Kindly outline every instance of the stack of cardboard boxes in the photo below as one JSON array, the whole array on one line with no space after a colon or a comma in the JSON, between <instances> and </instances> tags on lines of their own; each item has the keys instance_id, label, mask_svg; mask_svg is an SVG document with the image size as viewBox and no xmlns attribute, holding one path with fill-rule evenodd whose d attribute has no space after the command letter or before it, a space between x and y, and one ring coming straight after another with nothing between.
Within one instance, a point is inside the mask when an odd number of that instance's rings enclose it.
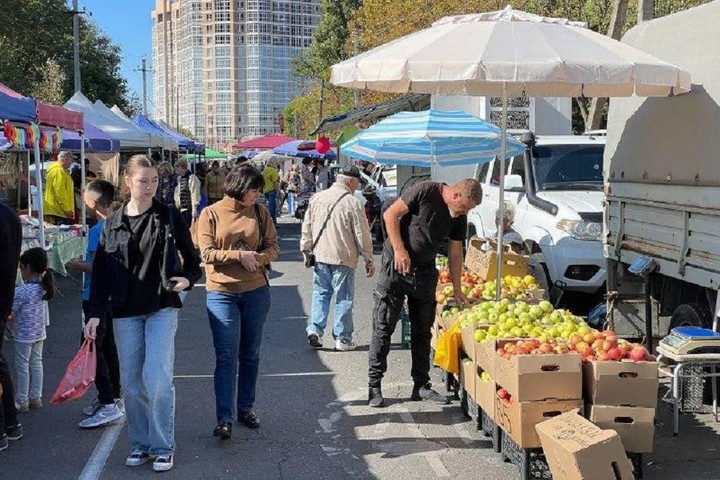
<instances>
[{"instance_id":1,"label":"stack of cardboard boxes","mask_svg":"<svg viewBox=\"0 0 720 480\"><path fill-rule=\"evenodd\" d=\"M506 359L495 353L495 380L498 390L494 396L495 403L494 418L499 427L522 448L540 448L540 440L535 429L537 424L563 413L583 408L582 393L582 372L580 356L576 354L540 355L514 355ZM506 341L497 341L497 346L501 349ZM506 391L499 394L501 388Z\"/></svg>"},{"instance_id":2,"label":"stack of cardboard boxes","mask_svg":"<svg viewBox=\"0 0 720 480\"><path fill-rule=\"evenodd\" d=\"M599 427L614 430L619 434L626 451L634 453L649 453L653 450L654 422L658 388L658 362L634 362L630 361L612 362L601 362L591 361L584 364L584 381L585 399L587 403L585 412L588 419Z\"/></svg>"}]
</instances>

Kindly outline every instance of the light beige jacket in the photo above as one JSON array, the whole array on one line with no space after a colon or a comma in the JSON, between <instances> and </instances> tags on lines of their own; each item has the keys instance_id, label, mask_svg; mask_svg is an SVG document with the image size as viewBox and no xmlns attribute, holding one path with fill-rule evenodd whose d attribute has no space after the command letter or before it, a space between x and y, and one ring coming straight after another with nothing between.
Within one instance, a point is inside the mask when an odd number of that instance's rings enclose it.
<instances>
[{"instance_id":1,"label":"light beige jacket","mask_svg":"<svg viewBox=\"0 0 720 480\"><path fill-rule=\"evenodd\" d=\"M350 193L341 200L332 212L329 221L314 250L316 261L333 265L343 265L355 269L360 255L368 262L373 262L373 248L370 230L363 206L359 200L353 196L349 189L341 183L334 183L331 187L312 196L303 222L300 246L300 251L310 251L313 243L317 237L333 205L345 193Z\"/></svg>"}]
</instances>

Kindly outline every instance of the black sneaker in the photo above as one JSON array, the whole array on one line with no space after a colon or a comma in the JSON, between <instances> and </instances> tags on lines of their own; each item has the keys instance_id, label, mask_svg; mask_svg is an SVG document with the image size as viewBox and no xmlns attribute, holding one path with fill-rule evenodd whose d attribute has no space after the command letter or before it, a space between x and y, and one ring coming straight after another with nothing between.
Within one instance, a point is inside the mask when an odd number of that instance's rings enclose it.
<instances>
[{"instance_id":1,"label":"black sneaker","mask_svg":"<svg viewBox=\"0 0 720 480\"><path fill-rule=\"evenodd\" d=\"M380 408L385 406L384 398L380 387L370 387L368 395L368 406L375 408Z\"/></svg>"},{"instance_id":2,"label":"black sneaker","mask_svg":"<svg viewBox=\"0 0 720 480\"><path fill-rule=\"evenodd\" d=\"M323 346L317 334L309 334L307 337L309 345L313 348L316 349L322 348Z\"/></svg>"},{"instance_id":3,"label":"black sneaker","mask_svg":"<svg viewBox=\"0 0 720 480\"><path fill-rule=\"evenodd\" d=\"M256 429L260 427L260 423L259 419L255 413L256 412L250 411L238 411L238 422L239 422L252 429Z\"/></svg>"},{"instance_id":4,"label":"black sneaker","mask_svg":"<svg viewBox=\"0 0 720 480\"><path fill-rule=\"evenodd\" d=\"M13 441L21 439L23 436L23 429L22 424L18 423L18 424L12 427L6 427L6 434L8 439Z\"/></svg>"},{"instance_id":5,"label":"black sneaker","mask_svg":"<svg viewBox=\"0 0 720 480\"><path fill-rule=\"evenodd\" d=\"M417 401L428 400L433 402L437 404L449 404L450 402L449 398L439 393L432 389L432 385L428 381L428 383L419 385L415 385L412 392L411 399L413 401Z\"/></svg>"},{"instance_id":6,"label":"black sneaker","mask_svg":"<svg viewBox=\"0 0 720 480\"><path fill-rule=\"evenodd\" d=\"M0 436L0 451L2 451L8 448L9 444L7 435L6 434L2 434L2 436Z\"/></svg>"},{"instance_id":7,"label":"black sneaker","mask_svg":"<svg viewBox=\"0 0 720 480\"><path fill-rule=\"evenodd\" d=\"M221 438L223 440L230 439L232 432L232 421L223 421L218 424L213 431L213 436Z\"/></svg>"}]
</instances>

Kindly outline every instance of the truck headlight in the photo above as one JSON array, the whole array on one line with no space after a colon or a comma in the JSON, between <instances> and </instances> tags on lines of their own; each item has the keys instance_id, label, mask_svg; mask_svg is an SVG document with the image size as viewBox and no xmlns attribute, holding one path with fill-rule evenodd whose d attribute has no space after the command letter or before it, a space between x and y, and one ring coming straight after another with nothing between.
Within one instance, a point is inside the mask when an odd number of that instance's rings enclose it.
<instances>
[{"instance_id":1,"label":"truck headlight","mask_svg":"<svg viewBox=\"0 0 720 480\"><path fill-rule=\"evenodd\" d=\"M582 220L573 220L563 219L558 222L557 228L564 231L574 238L580 240L599 240L602 233L602 224L594 222L589 222Z\"/></svg>"}]
</instances>

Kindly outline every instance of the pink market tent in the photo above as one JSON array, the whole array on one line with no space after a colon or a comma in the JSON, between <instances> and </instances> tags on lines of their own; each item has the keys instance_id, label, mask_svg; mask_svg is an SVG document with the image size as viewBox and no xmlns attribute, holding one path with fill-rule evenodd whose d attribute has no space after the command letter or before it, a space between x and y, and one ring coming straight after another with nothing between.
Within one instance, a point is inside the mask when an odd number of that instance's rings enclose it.
<instances>
[{"instance_id":1,"label":"pink market tent","mask_svg":"<svg viewBox=\"0 0 720 480\"><path fill-rule=\"evenodd\" d=\"M282 134L274 133L240 142L232 146L234 150L258 149L262 150L275 148L292 141L295 141L296 139Z\"/></svg>"}]
</instances>

